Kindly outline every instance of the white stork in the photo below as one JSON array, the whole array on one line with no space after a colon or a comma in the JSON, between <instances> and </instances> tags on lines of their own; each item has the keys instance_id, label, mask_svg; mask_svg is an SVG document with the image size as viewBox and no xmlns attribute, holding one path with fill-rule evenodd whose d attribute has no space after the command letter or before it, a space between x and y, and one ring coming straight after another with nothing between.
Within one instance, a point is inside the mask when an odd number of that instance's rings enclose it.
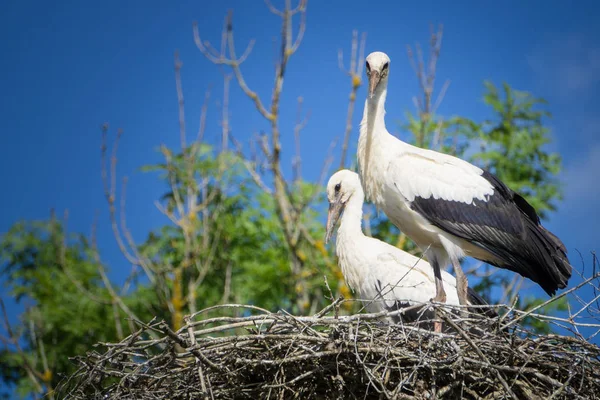
<instances>
[{"instance_id":1,"label":"white stork","mask_svg":"<svg viewBox=\"0 0 600 400\"><path fill-rule=\"evenodd\" d=\"M551 296L560 288L565 288L571 275L571 269L564 244L554 235L542 226L534 208L522 197L510 189L491 173L453 156L413 146L394 137L387 131L384 119L390 60L384 52L372 52L366 59L366 71L369 82L363 117L361 121L357 155L362 184L368 200L381 209L394 224L420 247L433 267L436 278L436 297L432 300L444 302L446 298L439 267L452 262L457 276L460 304L466 303L468 282L459 264L463 256L470 256L495 266L513 271L536 282Z\"/></svg>"},{"instance_id":2,"label":"white stork","mask_svg":"<svg viewBox=\"0 0 600 400\"><path fill-rule=\"evenodd\" d=\"M349 287L358 294L368 312L393 311L428 302L435 293L436 288L431 266L425 261L389 244L363 234L361 226L364 194L358 174L348 170L340 170L330 178L327 187L327 195L329 202L329 209L327 221L325 243L329 241L339 218L342 215L336 241L336 252L342 272ZM459 305L455 278L443 270L441 276L447 288L447 304ZM470 288L468 288L468 305L486 305L486 301ZM420 310L412 310L401 315L404 322L411 322L419 318ZM478 312L492 316L496 314L492 309L477 308ZM393 321L397 322L401 318L393 317ZM436 331L440 331L441 326L437 325Z\"/></svg>"}]
</instances>

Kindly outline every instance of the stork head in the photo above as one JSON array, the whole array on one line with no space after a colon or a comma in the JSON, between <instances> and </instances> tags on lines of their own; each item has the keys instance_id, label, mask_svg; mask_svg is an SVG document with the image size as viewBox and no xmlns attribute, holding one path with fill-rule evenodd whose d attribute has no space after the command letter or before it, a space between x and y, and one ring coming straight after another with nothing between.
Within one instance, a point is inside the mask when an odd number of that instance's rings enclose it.
<instances>
[{"instance_id":1,"label":"stork head","mask_svg":"<svg viewBox=\"0 0 600 400\"><path fill-rule=\"evenodd\" d=\"M329 203L329 207L326 228L325 245L330 240L334 229L347 203L352 196L359 191L362 191L361 183L358 174L347 169L343 169L332 175L327 184L327 195Z\"/></svg>"},{"instance_id":2,"label":"stork head","mask_svg":"<svg viewBox=\"0 0 600 400\"><path fill-rule=\"evenodd\" d=\"M377 51L369 54L366 58L365 68L369 83L368 90L368 95L369 99L372 99L378 88L387 86L388 75L390 59L385 53Z\"/></svg>"}]
</instances>

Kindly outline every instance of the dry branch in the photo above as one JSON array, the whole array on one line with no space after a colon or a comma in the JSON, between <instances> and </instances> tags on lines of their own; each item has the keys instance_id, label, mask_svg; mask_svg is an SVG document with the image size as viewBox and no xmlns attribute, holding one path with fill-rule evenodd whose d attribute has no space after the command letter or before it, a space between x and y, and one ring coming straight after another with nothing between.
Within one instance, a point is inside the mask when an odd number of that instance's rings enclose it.
<instances>
[{"instance_id":1,"label":"dry branch","mask_svg":"<svg viewBox=\"0 0 600 400\"><path fill-rule=\"evenodd\" d=\"M258 113L265 119L269 126L269 132L263 135L258 143L265 159L270 177L273 181L267 184L256 168L256 164L245 157L239 143L228 133L235 147L235 151L246 169L260 188L274 197L276 211L290 259L290 269L299 287L306 287L303 271L305 255L301 248L303 243L315 242L303 224L304 211L314 197L305 202L301 201L294 195L298 189L294 184L301 180L300 133L306 124L308 116L302 117L301 101L299 96L298 117L293 129L296 151L296 155L292 160L293 179L287 180L284 175L281 156L282 148L282 135L286 131L281 127L280 115L281 99L288 65L301 43L306 29L306 18L307 0L298 0L294 8L291 0L285 0L283 9L279 9L266 0L266 6L270 11L281 19L281 30L270 100L251 89L252 83L245 77L241 66L251 53L255 40L250 40L241 56L237 54L235 43L235 33L232 10L225 17L220 46L213 46L207 41L201 38L197 23L193 27L194 40L198 49L209 61L221 68L230 68L233 76L244 94L254 105ZM315 304L314 299L306 290L300 290L295 302L298 310L305 312L311 308L311 304ZM328 157L324 163L324 170L328 169L331 162ZM296 16L298 21L293 21Z\"/></svg>"},{"instance_id":2,"label":"dry branch","mask_svg":"<svg viewBox=\"0 0 600 400\"><path fill-rule=\"evenodd\" d=\"M503 305L494 307L504 317L483 319L480 314L457 318L458 312L437 304L428 305L438 309L447 329L442 335L422 329L414 324L389 324L386 318L404 311L338 316L340 306L348 300L335 299L332 304L313 316L297 317L284 312L272 313L257 307L232 304L212 307L185 318L186 325L174 332L163 322L153 321L119 343L102 343L98 349L76 359L80 369L58 387L62 394L74 399L160 399L301 398L305 399L342 398L399 398L414 399L435 398L454 399L513 398L594 399L600 392L600 348L580 337L555 334L538 335L515 323L524 317L548 320L545 316L518 311ZM245 317L221 316L231 309L246 309ZM505 320L515 321L510 331L499 329ZM160 339L148 339L150 330L159 334ZM600 323L596 321L592 325L596 331L600 330ZM571 318L571 326L579 324Z\"/></svg>"},{"instance_id":3,"label":"dry branch","mask_svg":"<svg viewBox=\"0 0 600 400\"><path fill-rule=\"evenodd\" d=\"M344 66L343 57L343 51L339 49L338 56L338 60L339 68L349 76L351 80L351 91L349 97L345 129L340 162L340 169L345 168L349 140L352 129L352 120L356 99L356 95L358 90L362 84L362 74L364 65L363 61L365 57L366 32L361 35L360 44L358 37L358 32L354 29L351 49L350 62L350 67L346 70Z\"/></svg>"}]
</instances>

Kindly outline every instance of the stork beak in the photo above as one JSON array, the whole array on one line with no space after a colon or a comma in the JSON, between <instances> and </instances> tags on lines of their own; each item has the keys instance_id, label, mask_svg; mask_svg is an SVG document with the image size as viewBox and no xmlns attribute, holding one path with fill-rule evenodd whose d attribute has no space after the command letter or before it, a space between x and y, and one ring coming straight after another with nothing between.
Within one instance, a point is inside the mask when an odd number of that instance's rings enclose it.
<instances>
[{"instance_id":1,"label":"stork beak","mask_svg":"<svg viewBox=\"0 0 600 400\"><path fill-rule=\"evenodd\" d=\"M381 77L380 73L377 71L371 71L370 75L369 76L369 98L371 99L373 96L376 88L380 81Z\"/></svg>"},{"instance_id":2,"label":"stork beak","mask_svg":"<svg viewBox=\"0 0 600 400\"><path fill-rule=\"evenodd\" d=\"M328 213L326 228L325 244L327 244L331 238L334 229L338 220L339 220L340 216L344 209L345 203L337 201L329 204L329 208Z\"/></svg>"}]
</instances>

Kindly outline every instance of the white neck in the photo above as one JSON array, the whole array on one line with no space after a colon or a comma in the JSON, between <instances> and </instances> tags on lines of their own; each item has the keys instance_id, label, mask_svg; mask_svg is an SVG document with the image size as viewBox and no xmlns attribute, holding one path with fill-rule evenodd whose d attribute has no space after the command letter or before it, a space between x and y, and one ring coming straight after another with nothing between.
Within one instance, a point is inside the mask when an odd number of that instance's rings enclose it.
<instances>
[{"instance_id":1,"label":"white neck","mask_svg":"<svg viewBox=\"0 0 600 400\"><path fill-rule=\"evenodd\" d=\"M343 213L338 231L338 235L342 235L345 237L350 237L355 238L364 236L362 229L362 209L364 201L364 195L361 190L359 190L353 194L347 202Z\"/></svg>"},{"instance_id":2,"label":"white neck","mask_svg":"<svg viewBox=\"0 0 600 400\"><path fill-rule=\"evenodd\" d=\"M364 265L364 248L369 246L366 246L361 242L367 238L363 233L361 228L362 218L362 208L364 200L364 195L361 189L352 195L346 205L340 223L336 240L336 252L342 272L349 287L353 290L358 290L363 279L362 272L358 265Z\"/></svg>"},{"instance_id":3,"label":"white neck","mask_svg":"<svg viewBox=\"0 0 600 400\"><path fill-rule=\"evenodd\" d=\"M363 184L367 199L376 202L377 190L374 183L377 180L372 178L377 174L376 168L378 155L378 145L381 146L389 134L385 125L385 103L387 92L387 87L385 83L381 88L378 88L371 99L367 98L364 109L363 118L360 124L360 130L357 155L359 170Z\"/></svg>"},{"instance_id":4,"label":"white neck","mask_svg":"<svg viewBox=\"0 0 600 400\"><path fill-rule=\"evenodd\" d=\"M387 86L385 85L377 89L372 98L367 98L365 102L363 117L360 126L360 136L371 136L384 134L388 134L385 124L385 104L387 93Z\"/></svg>"}]
</instances>

